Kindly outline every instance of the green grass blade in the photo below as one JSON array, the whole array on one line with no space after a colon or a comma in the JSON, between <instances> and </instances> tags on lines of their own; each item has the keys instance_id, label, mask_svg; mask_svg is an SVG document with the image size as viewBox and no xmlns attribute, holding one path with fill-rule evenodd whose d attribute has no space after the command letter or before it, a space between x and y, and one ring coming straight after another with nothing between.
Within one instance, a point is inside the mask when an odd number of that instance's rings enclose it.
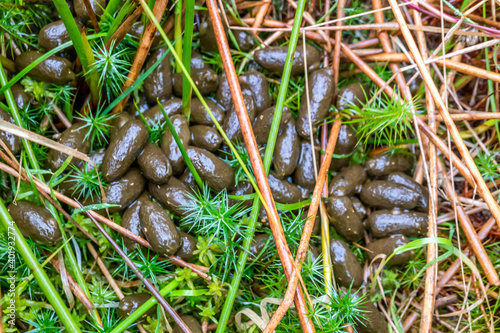
<instances>
[{"instance_id":1,"label":"green grass blade","mask_svg":"<svg viewBox=\"0 0 500 333\"><path fill-rule=\"evenodd\" d=\"M169 117L163 107L162 105L158 100L158 104L163 114L168 127L174 138L189 169L193 175L194 178L197 184L200 188L203 188L203 182L200 177L193 165L174 127Z\"/></svg>"},{"instance_id":2,"label":"green grass blade","mask_svg":"<svg viewBox=\"0 0 500 333\"><path fill-rule=\"evenodd\" d=\"M123 21L127 15L128 16L136 7L134 3L130 3L130 1L127 1L122 7L116 18L114 18L110 28L109 29L104 39L105 44L106 43L116 31L123 22ZM108 5L108 8L112 3L111 1ZM116 7L113 12L116 11Z\"/></svg>"},{"instance_id":3,"label":"green grass blade","mask_svg":"<svg viewBox=\"0 0 500 333\"><path fill-rule=\"evenodd\" d=\"M82 65L84 73L88 72L94 62L94 58L91 47L86 36L85 32L80 32L77 25L65 0L54 0L53 2L64 24ZM93 103L97 105L100 95L98 85L98 78L96 74L88 76L89 87L91 91Z\"/></svg>"},{"instance_id":4,"label":"green grass blade","mask_svg":"<svg viewBox=\"0 0 500 333\"><path fill-rule=\"evenodd\" d=\"M121 322L110 332L113 333L121 333L124 331L152 307L158 303L156 298L152 297ZM164 297L169 294L179 286L180 282L175 279L160 290L160 295Z\"/></svg>"},{"instance_id":5,"label":"green grass blade","mask_svg":"<svg viewBox=\"0 0 500 333\"><path fill-rule=\"evenodd\" d=\"M70 38L73 43L76 52L81 62L83 68L86 73L89 69L89 60L85 51L84 42L74 18L65 0L53 0L53 3L61 18L65 26Z\"/></svg>"},{"instance_id":6,"label":"green grass blade","mask_svg":"<svg viewBox=\"0 0 500 333\"><path fill-rule=\"evenodd\" d=\"M78 324L75 321L58 292L53 285L50 279L41 267L29 246L9 214L4 204L4 202L0 197L0 220L3 226L11 236L15 238L15 245L17 250L22 257L34 276L47 299L52 306L64 326L68 332L80 333L81 331Z\"/></svg>"},{"instance_id":7,"label":"green grass blade","mask_svg":"<svg viewBox=\"0 0 500 333\"><path fill-rule=\"evenodd\" d=\"M88 81L91 92L92 100L95 106L97 105L100 97L99 80L97 73L88 76ZM81 34L81 38L83 42L84 51L85 51L89 67L91 68L95 61L94 54L92 49L88 41L86 34L82 32Z\"/></svg>"},{"instance_id":8,"label":"green grass blade","mask_svg":"<svg viewBox=\"0 0 500 333\"><path fill-rule=\"evenodd\" d=\"M182 7L183 1L182 1L177 0L175 4L175 12L174 35L174 40L178 42L175 45L175 51L180 59L181 57L182 59L182 37L181 39L182 31ZM181 68L180 63L176 63L176 72L179 73L182 71Z\"/></svg>"},{"instance_id":9,"label":"green grass blade","mask_svg":"<svg viewBox=\"0 0 500 333\"><path fill-rule=\"evenodd\" d=\"M108 3L108 4L105 9L105 12L112 18L114 14L117 10L120 5L121 5L122 1L123 0L110 0ZM126 5L130 3L129 2L128 0L122 7L121 11L123 11L124 8L128 6Z\"/></svg>"},{"instance_id":10,"label":"green grass blade","mask_svg":"<svg viewBox=\"0 0 500 333\"><path fill-rule=\"evenodd\" d=\"M183 73L182 92L183 109L183 113L189 121L190 115L190 103L192 94L192 90L186 75L190 75L190 69L192 46L192 42L194 23L194 16L195 0L186 0L185 15L184 17L185 21L184 36L183 43L182 60L185 68L188 74Z\"/></svg>"},{"instance_id":11,"label":"green grass blade","mask_svg":"<svg viewBox=\"0 0 500 333\"><path fill-rule=\"evenodd\" d=\"M58 177L63 173L71 162L72 161L72 157L70 154L68 157L62 165L57 171L53 173L48 183L49 187L52 187L54 182L56 179Z\"/></svg>"},{"instance_id":12,"label":"green grass blade","mask_svg":"<svg viewBox=\"0 0 500 333\"><path fill-rule=\"evenodd\" d=\"M7 103L11 112L11 114L14 119L16 125L23 128L23 124L15 102L14 97L9 87L7 87L4 91ZM33 169L40 170L38 161L29 141L23 138L22 139L23 147L27 154ZM0 62L0 83L4 88L7 84L7 77Z\"/></svg>"}]
</instances>

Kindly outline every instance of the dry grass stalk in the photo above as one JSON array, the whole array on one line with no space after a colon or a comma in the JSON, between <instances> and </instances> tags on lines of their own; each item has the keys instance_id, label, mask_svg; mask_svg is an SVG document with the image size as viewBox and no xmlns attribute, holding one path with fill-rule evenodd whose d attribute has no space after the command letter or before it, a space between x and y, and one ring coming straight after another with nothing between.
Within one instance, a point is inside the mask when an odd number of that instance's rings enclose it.
<instances>
[{"instance_id":1,"label":"dry grass stalk","mask_svg":"<svg viewBox=\"0 0 500 333\"><path fill-rule=\"evenodd\" d=\"M500 113L486 112L476 112L472 113L464 113L450 114L450 116L453 120L454 121L472 121L483 120L496 119L500 119ZM420 120L426 121L430 118L427 114L423 116L417 116L417 118L422 119ZM443 121L443 117L439 115L435 115L436 122L437 121Z\"/></svg>"},{"instance_id":2,"label":"dry grass stalk","mask_svg":"<svg viewBox=\"0 0 500 333\"><path fill-rule=\"evenodd\" d=\"M423 135L421 147L428 147L427 153L429 164L428 186L429 188L429 216L428 237L433 238L438 236L437 229L438 195L438 189L437 180L438 176L437 167L437 155L436 146L428 141L430 140ZM421 320L421 328L422 332L430 332L432 325L432 314L435 306L436 292L436 284L438 268L438 263L426 268L424 298L422 303ZM428 123L431 130L436 134L438 123L436 122L435 105L428 91L425 92L428 116ZM428 60L428 54L426 40L423 30L417 29L416 33L418 42L419 49L424 59ZM437 244L429 244L427 247L427 263L437 260L438 252ZM421 154L419 158L420 166L420 174L423 179L426 160L424 154ZM413 11L414 22L418 28L422 28L421 16L419 12Z\"/></svg>"},{"instance_id":3,"label":"dry grass stalk","mask_svg":"<svg viewBox=\"0 0 500 333\"><path fill-rule=\"evenodd\" d=\"M107 280L112 288L119 299L123 299L124 295L114 279L113 278L104 263L91 243L87 243L87 247L89 251Z\"/></svg>"},{"instance_id":4,"label":"dry grass stalk","mask_svg":"<svg viewBox=\"0 0 500 333\"><path fill-rule=\"evenodd\" d=\"M71 276L66 270L66 274L69 286L72 292L78 299L90 314L94 309L94 305L92 302L83 291L75 280ZM54 256L50 261L51 265L55 268L58 273L61 274L61 266L57 257L58 256ZM50 256L53 254L46 250L46 256Z\"/></svg>"},{"instance_id":5,"label":"dry grass stalk","mask_svg":"<svg viewBox=\"0 0 500 333\"><path fill-rule=\"evenodd\" d=\"M135 9L133 13L127 17L127 18L119 27L113 34L106 43L105 45L106 49L109 49L113 40L115 40L115 45L118 45L123 39L130 30L134 24L140 16L143 10L142 6L140 6Z\"/></svg>"},{"instance_id":6,"label":"dry grass stalk","mask_svg":"<svg viewBox=\"0 0 500 333\"><path fill-rule=\"evenodd\" d=\"M259 33L255 30L257 29L261 26L265 16L266 16L272 2L271 0L265 0L262 5L261 5L257 14L255 18L254 22L252 26L254 35L256 35Z\"/></svg>"},{"instance_id":7,"label":"dry grass stalk","mask_svg":"<svg viewBox=\"0 0 500 333\"><path fill-rule=\"evenodd\" d=\"M95 166L93 162L89 159L87 155L76 150L49 139L45 137L17 126L9 122L0 119L0 131L3 131L14 134L14 135L19 137L47 147L67 154L77 158L90 164Z\"/></svg>"},{"instance_id":8,"label":"dry grass stalk","mask_svg":"<svg viewBox=\"0 0 500 333\"><path fill-rule=\"evenodd\" d=\"M430 61L435 63L444 68L446 62L446 68L468 75L470 75L488 80L491 80L496 82L500 82L500 73L490 71L477 67L459 62L451 60L434 59ZM366 61L377 61L406 62L410 61L407 56L403 53L380 53L376 54L359 55Z\"/></svg>"},{"instance_id":9,"label":"dry grass stalk","mask_svg":"<svg viewBox=\"0 0 500 333\"><path fill-rule=\"evenodd\" d=\"M481 189L492 214L500 226L500 209L496 201L492 196L483 179L471 155L460 136L459 132L440 96L437 88L434 83L429 71L428 71L411 33L407 27L405 19L396 1L397 0L388 0L391 6L396 19L401 26L401 30L404 37L418 67L426 86L433 98L438 110L442 116L445 123L453 138L458 150L463 158L473 177L479 189ZM497 275L496 283L500 282Z\"/></svg>"},{"instance_id":10,"label":"dry grass stalk","mask_svg":"<svg viewBox=\"0 0 500 333\"><path fill-rule=\"evenodd\" d=\"M55 103L52 103L52 108L53 106L54 111L65 127L68 128L72 126L71 122L69 121L65 115Z\"/></svg>"},{"instance_id":11,"label":"dry grass stalk","mask_svg":"<svg viewBox=\"0 0 500 333\"><path fill-rule=\"evenodd\" d=\"M83 2L85 6L91 20L92 25L95 31L99 34L100 30L95 12L94 11L90 2L90 0L83 0Z\"/></svg>"},{"instance_id":12,"label":"dry grass stalk","mask_svg":"<svg viewBox=\"0 0 500 333\"><path fill-rule=\"evenodd\" d=\"M99 267L101 271L112 288L113 290L120 300L124 298L124 295L117 283L112 276L104 263L93 246L89 243L87 243L87 247L89 251ZM140 323L136 325L141 333L145 333L147 332ZM140 281L140 285L142 285L142 281Z\"/></svg>"},{"instance_id":13,"label":"dry grass stalk","mask_svg":"<svg viewBox=\"0 0 500 333\"><path fill-rule=\"evenodd\" d=\"M340 44L341 42L342 30L335 31L335 43L333 61L332 68L334 72L334 81L335 83L334 88L336 92L339 75L340 53L341 49ZM344 17L343 11L345 4L345 0L339 0L337 7L337 17L340 18ZM340 20L337 23L337 27L341 27L344 21Z\"/></svg>"},{"instance_id":14,"label":"dry grass stalk","mask_svg":"<svg viewBox=\"0 0 500 333\"><path fill-rule=\"evenodd\" d=\"M438 167L439 171L442 176L443 184L444 189L449 199L457 214L458 219L467 239L487 277L490 284L494 285L498 285L500 282L498 275L485 250L482 243L477 234L468 216L465 212L463 208L448 176L442 164L438 162Z\"/></svg>"}]
</instances>

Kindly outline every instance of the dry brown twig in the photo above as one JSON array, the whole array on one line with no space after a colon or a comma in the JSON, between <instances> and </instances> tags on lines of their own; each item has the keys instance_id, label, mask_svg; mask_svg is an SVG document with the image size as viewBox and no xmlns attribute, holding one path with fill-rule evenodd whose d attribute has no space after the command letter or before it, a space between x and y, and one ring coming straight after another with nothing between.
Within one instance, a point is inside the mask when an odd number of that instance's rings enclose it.
<instances>
[{"instance_id":1,"label":"dry brown twig","mask_svg":"<svg viewBox=\"0 0 500 333\"><path fill-rule=\"evenodd\" d=\"M447 174L442 164L438 162L438 167L439 171L442 176L443 184L444 189L448 197L456 212L461 228L462 228L469 243L480 263L491 285L497 285L499 282L499 277L484 248L468 216L465 212Z\"/></svg>"},{"instance_id":2,"label":"dry brown twig","mask_svg":"<svg viewBox=\"0 0 500 333\"><path fill-rule=\"evenodd\" d=\"M94 30L98 33L100 32L100 28L98 24L97 18L95 13L90 2L90 0L83 0L83 2L85 6L91 20Z\"/></svg>"},{"instance_id":3,"label":"dry brown twig","mask_svg":"<svg viewBox=\"0 0 500 333\"><path fill-rule=\"evenodd\" d=\"M446 60L446 68L468 75L470 75L488 80L491 80L496 82L500 82L500 74L495 72L486 70L481 68L447 59ZM376 54L359 55L366 61L377 61L406 62L410 60L404 53L395 53L391 54L387 53L380 53ZM428 62L435 63L443 68L445 64L445 60L439 59L435 59ZM401 69L403 70L408 69L408 67Z\"/></svg>"},{"instance_id":4,"label":"dry brown twig","mask_svg":"<svg viewBox=\"0 0 500 333\"><path fill-rule=\"evenodd\" d=\"M261 5L253 23L252 27L253 29L254 36L257 36L258 32L256 31L261 25L271 5L272 1L270 0L264 0L262 5Z\"/></svg>"},{"instance_id":5,"label":"dry brown twig","mask_svg":"<svg viewBox=\"0 0 500 333\"><path fill-rule=\"evenodd\" d=\"M437 232L438 190L437 180L438 176L437 167L437 155L436 146L429 142L428 138L424 139L425 144L421 146L424 152L428 146L427 153L429 164L428 185L429 189L429 214L428 237L433 238L438 236ZM424 298L422 303L421 320L421 328L422 332L430 332L432 325L432 316L434 308L436 295L436 283L437 277L438 265L437 263L427 268L425 277ZM437 132L438 123L436 122L435 105L427 89L425 93L427 107L429 128L435 133ZM416 33L420 51L425 61L428 57L427 46L424 31L419 29ZM438 251L437 244L428 244L427 249L427 263L435 261L438 255ZM413 11L415 23L417 27L422 27L421 16L419 12ZM424 154L421 154L419 159L422 172L422 176L426 162Z\"/></svg>"},{"instance_id":6,"label":"dry brown twig","mask_svg":"<svg viewBox=\"0 0 500 333\"><path fill-rule=\"evenodd\" d=\"M138 6L131 15L128 16L125 20L113 34L108 40L105 45L105 48L108 49L110 48L112 42L115 41L115 45L118 45L123 39L130 30L134 24L140 16L143 10L142 6Z\"/></svg>"}]
</instances>

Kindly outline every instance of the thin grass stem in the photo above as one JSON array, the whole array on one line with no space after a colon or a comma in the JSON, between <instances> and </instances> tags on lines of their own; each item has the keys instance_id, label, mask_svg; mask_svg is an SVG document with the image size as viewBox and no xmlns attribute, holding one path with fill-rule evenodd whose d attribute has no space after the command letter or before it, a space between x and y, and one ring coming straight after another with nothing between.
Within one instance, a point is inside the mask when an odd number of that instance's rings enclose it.
<instances>
[{"instance_id":1,"label":"thin grass stem","mask_svg":"<svg viewBox=\"0 0 500 333\"><path fill-rule=\"evenodd\" d=\"M181 39L182 33L182 9L183 1L181 0L177 0L175 3L175 7L174 11L175 15L174 30L174 40L176 41L175 46L175 51L180 58L182 58L182 37ZM179 73L181 72L181 68L180 64L176 62L176 72Z\"/></svg>"},{"instance_id":2,"label":"thin grass stem","mask_svg":"<svg viewBox=\"0 0 500 333\"><path fill-rule=\"evenodd\" d=\"M200 188L203 188L203 182L200 177L193 165L177 133L169 117L161 104L158 100L158 104L163 114L168 127L174 138L189 169L193 175L197 184Z\"/></svg>"},{"instance_id":3,"label":"thin grass stem","mask_svg":"<svg viewBox=\"0 0 500 333\"><path fill-rule=\"evenodd\" d=\"M90 48L90 45L86 46L73 16L65 0L54 0L53 3L61 18L68 32L70 38L73 43L76 52L79 58L83 68L86 73L90 69L91 61L87 56L86 47Z\"/></svg>"},{"instance_id":4,"label":"thin grass stem","mask_svg":"<svg viewBox=\"0 0 500 333\"><path fill-rule=\"evenodd\" d=\"M189 75L186 76L195 94L199 99L203 106L206 110L220 133L244 171L258 196L262 199L262 195L256 183L247 167L243 161L240 155L222 128L220 124L215 117L207 104L204 98ZM176 62L180 63L182 72L184 74L188 73L182 62L182 60L177 54L172 44L156 19L150 9L147 5L144 0L141 0L141 3L146 14L149 18L155 25L170 51L172 52ZM265 201L264 204L266 206Z\"/></svg>"},{"instance_id":5,"label":"thin grass stem","mask_svg":"<svg viewBox=\"0 0 500 333\"><path fill-rule=\"evenodd\" d=\"M184 116L189 120L190 116L190 104L192 93L192 89L186 76L186 75L190 75L190 67L192 47L192 41L194 25L194 18L195 0L186 0L185 14L184 18L185 22L183 43L182 58L183 63L186 70L188 74L183 74L182 90L183 112Z\"/></svg>"},{"instance_id":6,"label":"thin grass stem","mask_svg":"<svg viewBox=\"0 0 500 333\"><path fill-rule=\"evenodd\" d=\"M116 17L117 18L114 18L110 28L109 29L104 40L105 43L109 42L108 41L116 31L122 24L126 17L136 9L136 5L135 4L130 2L131 1L126 1L122 6L119 12ZM111 1L108 5L108 8L111 3Z\"/></svg>"},{"instance_id":7,"label":"thin grass stem","mask_svg":"<svg viewBox=\"0 0 500 333\"><path fill-rule=\"evenodd\" d=\"M122 2L122 0L110 0L108 3L108 4L105 9L106 14L108 14L111 19L115 13ZM122 9L129 3L128 0L122 8Z\"/></svg>"}]
</instances>

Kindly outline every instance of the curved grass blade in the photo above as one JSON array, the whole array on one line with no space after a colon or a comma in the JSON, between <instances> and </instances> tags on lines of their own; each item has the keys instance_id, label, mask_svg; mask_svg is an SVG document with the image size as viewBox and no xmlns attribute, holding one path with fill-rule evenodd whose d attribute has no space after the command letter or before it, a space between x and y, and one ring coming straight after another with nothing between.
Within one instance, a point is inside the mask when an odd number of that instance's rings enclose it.
<instances>
[{"instance_id":1,"label":"curved grass blade","mask_svg":"<svg viewBox=\"0 0 500 333\"><path fill-rule=\"evenodd\" d=\"M65 0L53 0L53 3L63 22L65 26L70 38L73 43L76 52L81 62L83 68L86 73L89 69L90 64L91 65L90 59L87 58L87 54L85 50L84 40L83 40L77 25Z\"/></svg>"},{"instance_id":2,"label":"curved grass blade","mask_svg":"<svg viewBox=\"0 0 500 333\"><path fill-rule=\"evenodd\" d=\"M197 184L200 188L203 188L203 182L200 177L193 165L174 127L170 119L161 103L158 100L158 104L163 114L168 127L174 138L189 169L193 175Z\"/></svg>"}]
</instances>

